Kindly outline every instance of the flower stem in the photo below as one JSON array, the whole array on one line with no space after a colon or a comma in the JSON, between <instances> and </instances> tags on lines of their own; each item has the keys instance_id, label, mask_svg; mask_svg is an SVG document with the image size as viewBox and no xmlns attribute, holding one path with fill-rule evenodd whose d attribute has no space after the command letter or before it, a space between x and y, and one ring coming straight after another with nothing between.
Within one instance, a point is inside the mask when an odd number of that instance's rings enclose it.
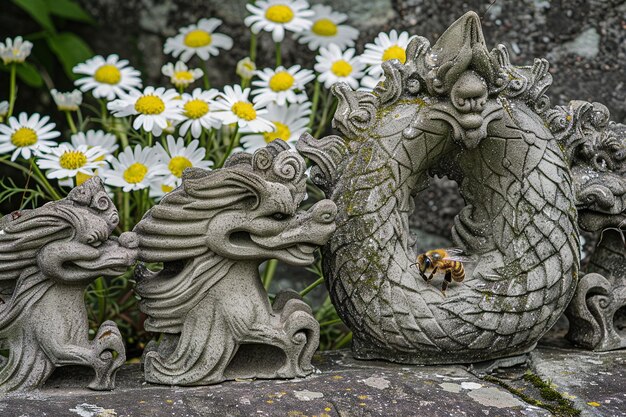
<instances>
[{"instance_id":1,"label":"flower stem","mask_svg":"<svg viewBox=\"0 0 626 417\"><path fill-rule=\"evenodd\" d=\"M148 139L147 146L152 146L153 140L153 135L151 131L149 132L147 132L147 137Z\"/></svg>"},{"instance_id":2,"label":"flower stem","mask_svg":"<svg viewBox=\"0 0 626 417\"><path fill-rule=\"evenodd\" d=\"M314 137L319 137L326 129L327 120L330 109L333 106L334 102L334 98L331 96L327 96L324 105L322 116L322 118L314 135Z\"/></svg>"},{"instance_id":3,"label":"flower stem","mask_svg":"<svg viewBox=\"0 0 626 417\"><path fill-rule=\"evenodd\" d=\"M272 259L267 262L266 267L263 274L262 281L263 285L266 290L268 290L273 279L276 269L278 262L276 259Z\"/></svg>"},{"instance_id":4,"label":"flower stem","mask_svg":"<svg viewBox=\"0 0 626 417\"><path fill-rule=\"evenodd\" d=\"M44 186L48 192L51 197L55 200L59 200L62 198L54 188L49 182L45 176L41 171L36 163L31 164L36 175L40 180L40 183L43 183Z\"/></svg>"},{"instance_id":5,"label":"flower stem","mask_svg":"<svg viewBox=\"0 0 626 417\"><path fill-rule=\"evenodd\" d=\"M52 189L53 193L50 193L49 187L51 187L49 183L45 177L42 179L39 175L33 178L37 183L47 191L51 200L58 199L62 198ZM21 171L28 177L30 173L31 173L29 169L17 163L4 158L0 158L0 162L15 169L17 169ZM36 164L34 164L33 171L36 166Z\"/></svg>"},{"instance_id":6,"label":"flower stem","mask_svg":"<svg viewBox=\"0 0 626 417\"><path fill-rule=\"evenodd\" d=\"M239 145L239 141L241 136L239 131L238 128L239 128L238 124L237 124L233 133L231 137L230 143L229 143L226 151L219 163L215 168L219 168L223 167L223 166L226 161L226 160L234 148Z\"/></svg>"},{"instance_id":7,"label":"flower stem","mask_svg":"<svg viewBox=\"0 0 626 417\"><path fill-rule=\"evenodd\" d=\"M102 125L106 127L107 121L107 103L105 99L101 99L100 101L101 105L101 115Z\"/></svg>"},{"instance_id":8,"label":"flower stem","mask_svg":"<svg viewBox=\"0 0 626 417\"><path fill-rule=\"evenodd\" d=\"M250 53L249 53L251 61L254 62L256 61L257 47L257 35L251 32L250 45Z\"/></svg>"},{"instance_id":9,"label":"flower stem","mask_svg":"<svg viewBox=\"0 0 626 417\"><path fill-rule=\"evenodd\" d=\"M130 222L130 192L123 192L123 231L127 231L129 230Z\"/></svg>"},{"instance_id":10,"label":"flower stem","mask_svg":"<svg viewBox=\"0 0 626 417\"><path fill-rule=\"evenodd\" d=\"M72 134L76 134L78 132L75 124L71 115L71 112L69 111L65 111L66 117L71 130Z\"/></svg>"},{"instance_id":11,"label":"flower stem","mask_svg":"<svg viewBox=\"0 0 626 417\"><path fill-rule=\"evenodd\" d=\"M15 100L16 100L16 68L17 64L12 62L10 70L10 84L9 103L9 107L8 112L6 117L7 121L11 116L13 112Z\"/></svg>"},{"instance_id":12,"label":"flower stem","mask_svg":"<svg viewBox=\"0 0 626 417\"><path fill-rule=\"evenodd\" d=\"M282 65L282 59L281 42L277 42L275 43L276 53L276 67L278 67Z\"/></svg>"},{"instance_id":13,"label":"flower stem","mask_svg":"<svg viewBox=\"0 0 626 417\"><path fill-rule=\"evenodd\" d=\"M324 277L320 277L310 285L308 286L299 293L301 295L300 296L304 297L306 295L311 291L324 282Z\"/></svg>"},{"instance_id":14,"label":"flower stem","mask_svg":"<svg viewBox=\"0 0 626 417\"><path fill-rule=\"evenodd\" d=\"M205 63L205 65L203 68L203 75L204 89L206 90L210 89L211 86L210 81L208 75L208 66L209 64L207 60Z\"/></svg>"},{"instance_id":15,"label":"flower stem","mask_svg":"<svg viewBox=\"0 0 626 417\"><path fill-rule=\"evenodd\" d=\"M310 130L312 129L315 119L315 117L317 110L319 102L319 99L321 87L320 83L317 77L316 78L314 85L314 89L312 101L311 113L308 128Z\"/></svg>"}]
</instances>

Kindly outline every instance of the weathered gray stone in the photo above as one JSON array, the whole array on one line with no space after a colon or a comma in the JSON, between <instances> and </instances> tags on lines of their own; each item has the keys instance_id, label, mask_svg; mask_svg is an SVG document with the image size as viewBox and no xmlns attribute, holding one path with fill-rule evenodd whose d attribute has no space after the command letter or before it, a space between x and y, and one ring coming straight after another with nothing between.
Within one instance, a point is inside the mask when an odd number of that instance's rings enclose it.
<instances>
[{"instance_id":1,"label":"weathered gray stone","mask_svg":"<svg viewBox=\"0 0 626 417\"><path fill-rule=\"evenodd\" d=\"M579 247L575 192L565 149L586 138L568 134L569 124L562 126L562 118L575 125L586 113L570 113L560 108L552 109L545 93L552 81L547 60L536 59L532 66L518 67L511 65L507 48L501 44L490 52L483 38L478 15L470 12L455 22L432 46L427 39L418 36L408 45L406 64L395 61L383 63L386 79L371 93L351 90L340 83L333 90L340 101L333 122L344 138L332 136L318 140L303 135L297 148L314 161L313 179L338 206L337 230L324 249L324 271L331 297L342 319L353 331L353 351L358 358L423 364L477 362L520 354L531 350L539 338L557 321L574 293L579 265ZM429 252L418 257L412 248L407 219L412 210L412 197L427 187L429 176L439 174L456 180L467 203L454 221L453 240L471 259L463 273L456 262L443 263L438 257L448 256L453 251ZM445 281L430 282L438 268ZM444 296L437 287L444 289L454 280Z\"/></svg>"},{"instance_id":2,"label":"weathered gray stone","mask_svg":"<svg viewBox=\"0 0 626 417\"><path fill-rule=\"evenodd\" d=\"M620 319L620 309L626 306L626 241L623 234L626 223L626 126L610 122L607 108L598 103L573 102L567 110L563 109L561 120L569 118L575 123L564 123L563 136L569 155L576 195L576 205L579 212L579 226L585 230L601 233L600 245L594 250L584 275L580 279L575 295L566 312L570 323L568 339L581 346L596 350L608 350L626 347L626 336L617 328L616 320Z\"/></svg>"},{"instance_id":3,"label":"weathered gray stone","mask_svg":"<svg viewBox=\"0 0 626 417\"><path fill-rule=\"evenodd\" d=\"M77 416L88 417L104 416L129 417L148 416L152 417L265 416L421 416L444 417L508 416L544 417L551 416L550 412L528 404L497 385L478 379L461 367L409 367L380 362L363 362L354 360L347 351L323 352L315 356L313 363L319 371L305 378L284 381L245 380L204 387L166 387L147 384L141 385L142 375L138 365L126 365L118 375L118 389L111 393L94 394L80 389L79 381L89 376L76 370L57 374L42 390L26 395L14 395L0 400L0 414L7 417L41 417L43 410L49 415L67 417Z\"/></svg>"},{"instance_id":4,"label":"weathered gray stone","mask_svg":"<svg viewBox=\"0 0 626 417\"><path fill-rule=\"evenodd\" d=\"M159 342L153 341L146 348L143 359L146 381L171 385L203 385L241 378L289 378L305 376L314 370L309 362L319 343L319 326L307 304L293 290L278 293L271 306L257 270L263 261L274 258L293 265L307 265L313 262L315 249L324 243L334 230L335 204L329 200L319 201L307 211L297 210L306 192L306 165L302 157L291 150L284 141L277 140L253 153L236 153L230 157L223 168L216 170L188 169L184 172L182 185L167 195L147 213L134 229L139 241L139 259L146 262L164 262L163 270L154 273L142 265L136 269L137 282L136 291L141 298L140 309L149 316L145 323L146 330L163 334Z\"/></svg>"},{"instance_id":5,"label":"weathered gray stone","mask_svg":"<svg viewBox=\"0 0 626 417\"><path fill-rule=\"evenodd\" d=\"M95 375L88 387L95 390L110 390L114 388L115 374L125 361L124 341L115 323L107 321L100 326L93 340L89 340L87 314L84 299L84 291L88 284L100 276L118 276L136 261L137 242L133 233L124 233L118 238L110 237L119 222L118 212L105 190L100 179L96 177L73 189L65 199L49 203L37 209L11 213L0 220L0 349L8 349L8 358L0 357L0 392L33 389L42 385L57 367L76 364L94 368Z\"/></svg>"},{"instance_id":6,"label":"weathered gray stone","mask_svg":"<svg viewBox=\"0 0 626 417\"><path fill-rule=\"evenodd\" d=\"M626 358L623 352L609 352L599 353L575 351L557 348L543 347L532 352L530 361L532 370L545 381L549 381L560 392L573 401L576 407L582 411L581 416L598 417L615 417L626 416L626 390L624 385L626 380Z\"/></svg>"}]
</instances>

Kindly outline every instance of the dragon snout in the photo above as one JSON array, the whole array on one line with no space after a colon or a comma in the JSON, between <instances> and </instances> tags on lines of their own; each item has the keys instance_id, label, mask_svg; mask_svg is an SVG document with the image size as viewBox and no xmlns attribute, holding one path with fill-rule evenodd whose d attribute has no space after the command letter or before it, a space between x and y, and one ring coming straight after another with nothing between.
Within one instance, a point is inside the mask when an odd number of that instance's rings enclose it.
<instances>
[{"instance_id":1,"label":"dragon snout","mask_svg":"<svg viewBox=\"0 0 626 417\"><path fill-rule=\"evenodd\" d=\"M615 196L608 187L598 184L594 184L596 185L591 186L586 189L579 195L579 199L582 204L591 204L595 203L602 208L609 208L614 205L616 200Z\"/></svg>"},{"instance_id":2,"label":"dragon snout","mask_svg":"<svg viewBox=\"0 0 626 417\"><path fill-rule=\"evenodd\" d=\"M334 202L330 200L322 200L315 204L312 208L312 212L311 216L313 221L318 223L327 224L334 222L335 218L337 214L337 208Z\"/></svg>"}]
</instances>

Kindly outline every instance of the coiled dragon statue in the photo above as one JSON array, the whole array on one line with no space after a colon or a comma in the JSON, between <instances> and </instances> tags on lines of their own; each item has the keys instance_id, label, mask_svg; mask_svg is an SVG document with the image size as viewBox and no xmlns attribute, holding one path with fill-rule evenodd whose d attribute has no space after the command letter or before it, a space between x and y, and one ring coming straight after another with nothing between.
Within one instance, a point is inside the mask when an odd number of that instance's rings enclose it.
<instances>
[{"instance_id":1,"label":"coiled dragon statue","mask_svg":"<svg viewBox=\"0 0 626 417\"><path fill-rule=\"evenodd\" d=\"M385 78L372 92L352 91L347 85L337 84L333 91L339 101L333 124L343 137L329 136L318 140L304 134L297 149L313 161L312 179L338 206L337 229L323 250L326 282L341 319L353 330L353 351L357 358L390 360L403 363L430 364L478 362L521 354L531 350L562 314L576 290L579 274L578 198L571 172L570 141L581 135L561 134L578 122L574 113L552 108L545 93L552 81L547 60L536 59L532 66L514 67L503 44L489 52L484 40L478 16L471 11L459 19L432 46L424 37L414 37L407 48L405 64L396 60L383 63ZM416 255L407 222L415 200L433 175L445 175L457 181L466 205L456 217L452 232L454 241L473 261L466 264L466 281L452 284L444 296L437 286L425 281L414 266Z\"/></svg>"}]
</instances>

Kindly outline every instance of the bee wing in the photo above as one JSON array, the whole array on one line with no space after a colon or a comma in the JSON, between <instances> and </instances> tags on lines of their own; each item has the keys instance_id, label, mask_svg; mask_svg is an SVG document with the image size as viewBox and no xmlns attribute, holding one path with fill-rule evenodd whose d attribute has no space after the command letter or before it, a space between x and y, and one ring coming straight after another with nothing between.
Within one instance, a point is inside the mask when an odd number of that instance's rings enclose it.
<instances>
[{"instance_id":1,"label":"bee wing","mask_svg":"<svg viewBox=\"0 0 626 417\"><path fill-rule=\"evenodd\" d=\"M460 256L449 256L443 259L443 260L452 261L456 261L464 263L469 263L474 262L471 257L463 256L458 255Z\"/></svg>"},{"instance_id":2,"label":"bee wing","mask_svg":"<svg viewBox=\"0 0 626 417\"><path fill-rule=\"evenodd\" d=\"M457 248L453 247L451 248L446 248L444 249L448 254L459 255L464 253L464 250L460 248Z\"/></svg>"}]
</instances>

